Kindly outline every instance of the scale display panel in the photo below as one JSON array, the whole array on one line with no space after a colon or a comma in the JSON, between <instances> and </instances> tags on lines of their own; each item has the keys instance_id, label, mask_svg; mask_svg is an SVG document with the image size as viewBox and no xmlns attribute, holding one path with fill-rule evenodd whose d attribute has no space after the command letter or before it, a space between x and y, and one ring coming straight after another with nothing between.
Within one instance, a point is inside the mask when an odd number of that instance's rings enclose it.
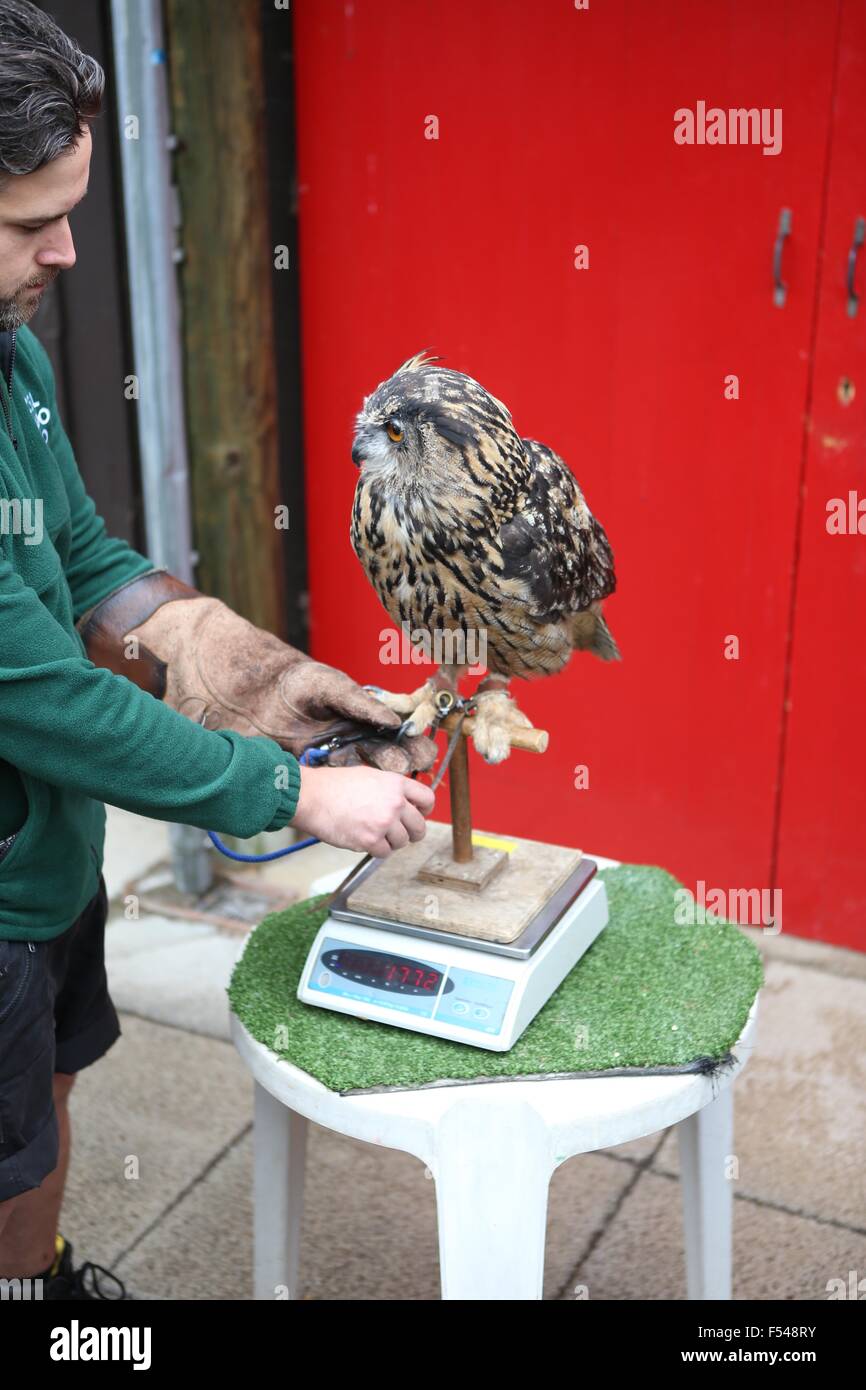
<instances>
[{"instance_id":1,"label":"scale display panel","mask_svg":"<svg viewBox=\"0 0 866 1390\"><path fill-rule=\"evenodd\" d=\"M423 1018L448 1020L462 1027L492 1033L499 1032L514 985L514 981L406 954L406 952L360 947L357 943L327 936L322 943L309 977L309 989L319 993L363 1003L372 1003Z\"/></svg>"}]
</instances>

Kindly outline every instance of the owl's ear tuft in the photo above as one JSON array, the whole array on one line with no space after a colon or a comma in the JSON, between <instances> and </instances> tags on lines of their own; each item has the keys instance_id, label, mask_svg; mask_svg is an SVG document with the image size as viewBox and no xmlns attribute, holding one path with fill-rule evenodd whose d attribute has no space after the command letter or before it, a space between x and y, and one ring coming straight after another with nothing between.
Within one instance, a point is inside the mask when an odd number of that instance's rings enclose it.
<instances>
[{"instance_id":1,"label":"owl's ear tuft","mask_svg":"<svg viewBox=\"0 0 866 1390\"><path fill-rule=\"evenodd\" d=\"M410 371L417 370L429 363L442 360L441 356L437 355L432 355L429 349L421 351L408 359L397 369L397 372Z\"/></svg>"}]
</instances>

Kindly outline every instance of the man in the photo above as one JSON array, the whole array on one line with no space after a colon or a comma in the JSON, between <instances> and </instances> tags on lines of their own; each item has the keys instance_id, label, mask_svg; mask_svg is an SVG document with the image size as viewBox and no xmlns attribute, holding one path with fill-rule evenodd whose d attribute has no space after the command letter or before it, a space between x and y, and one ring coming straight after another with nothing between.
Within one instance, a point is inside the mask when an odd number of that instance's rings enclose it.
<instances>
[{"instance_id":1,"label":"man","mask_svg":"<svg viewBox=\"0 0 866 1390\"><path fill-rule=\"evenodd\" d=\"M0 1280L41 1277L46 1298L123 1297L120 1281L96 1278L92 1264L75 1268L58 1224L69 1152L67 1099L77 1071L104 1055L121 1031L105 983L103 940L107 903L101 872L106 802L157 818L245 836L291 825L332 844L383 856L423 836L434 795L405 774L430 765L435 749L429 740L353 743L341 767L301 768L295 755L329 731L352 729L375 735L400 720L345 675L307 658L154 566L120 540L109 538L82 481L58 415L50 360L27 324L47 286L76 261L68 217L88 191L92 119L100 109L104 73L42 12L25 0L0 1L0 685ZM359 748L376 767L361 765Z\"/></svg>"}]
</instances>

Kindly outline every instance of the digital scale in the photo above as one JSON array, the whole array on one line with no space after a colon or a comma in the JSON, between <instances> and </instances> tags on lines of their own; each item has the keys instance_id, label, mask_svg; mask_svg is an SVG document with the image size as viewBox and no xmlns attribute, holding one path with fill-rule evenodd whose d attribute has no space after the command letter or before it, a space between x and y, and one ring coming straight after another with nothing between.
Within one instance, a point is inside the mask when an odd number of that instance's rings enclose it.
<instances>
[{"instance_id":1,"label":"digital scale","mask_svg":"<svg viewBox=\"0 0 866 1390\"><path fill-rule=\"evenodd\" d=\"M608 919L606 891L592 860L582 858L512 941L485 939L422 923L409 895L382 894L402 916L416 915L414 923L364 910L364 889L373 875L382 875L398 860L419 850L429 855L429 844L421 842L368 867L345 889L338 892L310 950L297 993L305 1003L495 1051L508 1051L605 926ZM532 858L534 842L514 840L509 855L521 848ZM516 865L508 864L495 882L507 892L509 873ZM446 831L451 827L430 825L427 832ZM458 890L440 888L440 896ZM488 911L500 905L488 900ZM405 880L407 865L399 866Z\"/></svg>"},{"instance_id":2,"label":"digital scale","mask_svg":"<svg viewBox=\"0 0 866 1390\"><path fill-rule=\"evenodd\" d=\"M608 922L605 884L596 876L597 865L575 849L514 837L505 838L472 832L467 747L473 720L452 708L460 699L440 693L437 700L450 741L443 765L450 769L451 824L428 822L425 838L355 870L330 899L329 912L309 952L296 994L304 1003L494 1051L508 1052ZM511 732L511 747L539 753L546 751L548 736L544 730L519 728Z\"/></svg>"}]
</instances>

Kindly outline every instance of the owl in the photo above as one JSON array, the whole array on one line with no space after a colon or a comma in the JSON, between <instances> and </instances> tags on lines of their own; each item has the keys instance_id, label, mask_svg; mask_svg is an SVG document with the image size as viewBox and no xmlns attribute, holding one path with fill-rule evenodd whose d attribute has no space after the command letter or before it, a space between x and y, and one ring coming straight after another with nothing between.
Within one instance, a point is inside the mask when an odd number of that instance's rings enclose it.
<instances>
[{"instance_id":1,"label":"owl","mask_svg":"<svg viewBox=\"0 0 866 1390\"><path fill-rule=\"evenodd\" d=\"M603 660L620 659L620 652L601 612L601 601L615 590L613 553L603 528L590 511L574 476L560 457L545 444L518 436L507 407L470 376L434 364L442 359L419 352L367 396L357 417L351 457L359 472L352 513L351 544L392 622L429 653L445 652L436 676L411 694L380 694L389 706L410 719L409 732L420 732L432 722L438 689L457 691L469 666L488 671L475 693L474 744L489 763L508 757L512 730L531 725L508 692L510 679L548 676L563 670L575 649L590 651Z\"/></svg>"}]
</instances>

